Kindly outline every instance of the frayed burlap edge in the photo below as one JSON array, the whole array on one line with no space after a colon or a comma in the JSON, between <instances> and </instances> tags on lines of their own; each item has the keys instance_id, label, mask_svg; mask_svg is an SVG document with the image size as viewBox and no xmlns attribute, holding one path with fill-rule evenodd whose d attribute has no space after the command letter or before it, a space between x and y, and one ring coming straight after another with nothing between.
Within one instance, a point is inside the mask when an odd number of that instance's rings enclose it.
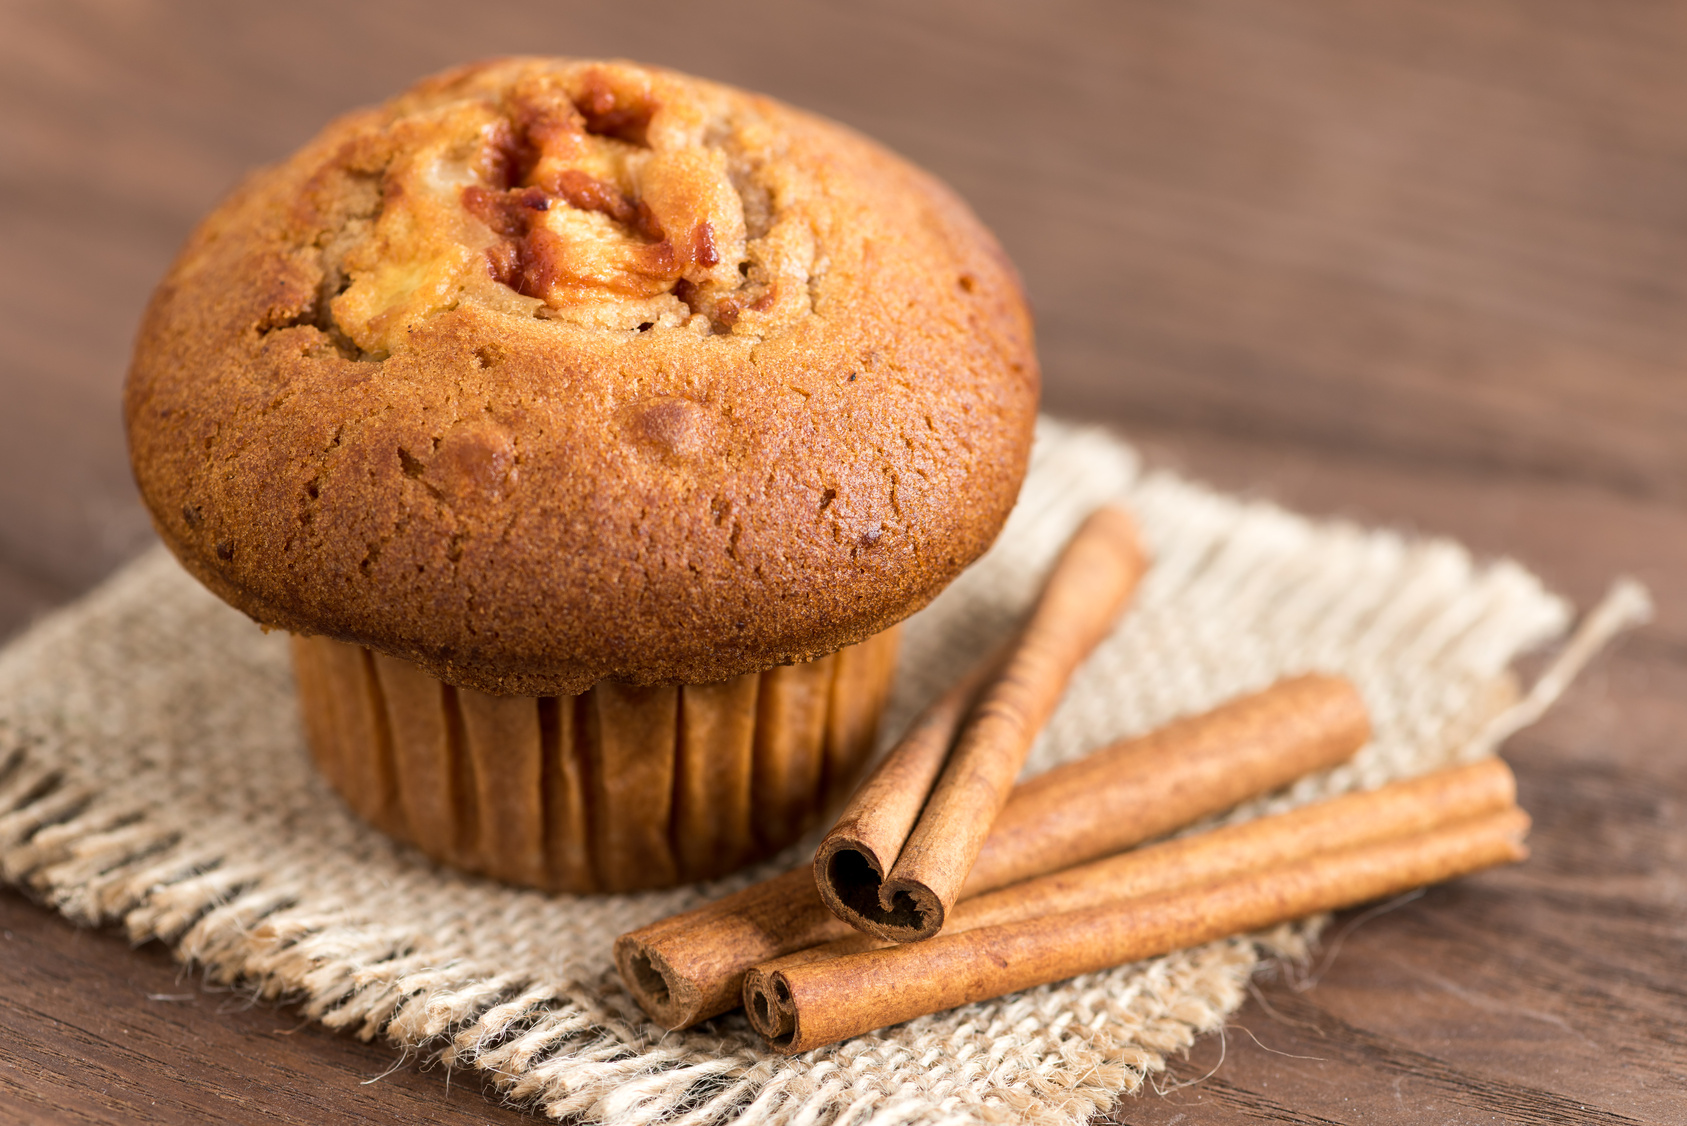
<instances>
[{"instance_id":1,"label":"frayed burlap edge","mask_svg":"<svg viewBox=\"0 0 1687 1126\"><path fill-rule=\"evenodd\" d=\"M1309 920L924 1018L787 1061L764 1052L737 1014L680 1034L652 1028L616 981L607 956L614 935L801 860L800 848L761 870L704 887L628 896L550 897L448 873L357 823L308 768L297 728L281 638L263 637L154 551L78 603L43 621L0 654L0 878L25 887L80 923L121 923L135 940L159 938L214 979L301 1004L311 1018L489 1078L509 1100L553 1115L607 1123L913 1124L1010 1120L1078 1123L1132 1091L1237 1008L1262 958L1303 958L1322 921ZM1376 718L1377 739L1350 763L1231 813L1238 820L1479 755L1543 710L1609 634L1646 614L1644 591L1620 585L1522 702L1507 669L1514 655L1562 634L1568 608L1514 563L1477 564L1457 545L1301 519L1267 504L1244 503L1162 474L1141 474L1130 449L1103 434L1044 422L1023 500L999 546L910 624L887 730L894 732L977 651L1012 626L1068 532L1094 504L1120 498L1138 512L1157 561L1128 620L1081 671L1031 761L1034 770L1302 669L1341 671L1358 682Z\"/></svg>"}]
</instances>

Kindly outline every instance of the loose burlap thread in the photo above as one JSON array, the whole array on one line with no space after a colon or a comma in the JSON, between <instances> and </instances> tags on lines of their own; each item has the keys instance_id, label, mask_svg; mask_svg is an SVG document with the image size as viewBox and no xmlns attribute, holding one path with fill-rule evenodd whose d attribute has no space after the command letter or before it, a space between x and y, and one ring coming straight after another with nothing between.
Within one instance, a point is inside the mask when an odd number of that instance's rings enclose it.
<instances>
[{"instance_id":1,"label":"loose burlap thread","mask_svg":"<svg viewBox=\"0 0 1687 1126\"><path fill-rule=\"evenodd\" d=\"M1141 1085L1198 1034L1222 1026L1265 956L1302 956L1319 920L1292 924L938 1014L787 1060L766 1052L739 1013L675 1034L649 1024L615 977L609 952L614 936L802 861L801 849L731 880L655 893L570 898L511 888L444 870L355 820L311 768L295 713L285 645L213 598L156 548L77 603L42 621L0 653L0 873L83 924L121 924L135 940L159 938L214 979L301 1003L310 1018L487 1076L506 1097L551 1115L607 1123L918 1124L1009 1120L1076 1124ZM1513 562L1477 563L1457 544L1301 518L1268 504L1239 501L1164 473L1144 473L1130 448L1103 433L1043 421L1023 497L995 549L908 624L887 737L1015 623L1071 530L1098 503L1120 500L1137 514L1155 561L1127 618L1079 672L1029 762L1032 772L1303 670L1342 672L1357 682L1374 716L1376 737L1353 761L1227 815L1232 821L1379 784L1483 753L1542 700L1515 705L1509 662L1566 630L1569 607ZM1643 596L1634 591L1607 619L1643 614Z\"/></svg>"}]
</instances>

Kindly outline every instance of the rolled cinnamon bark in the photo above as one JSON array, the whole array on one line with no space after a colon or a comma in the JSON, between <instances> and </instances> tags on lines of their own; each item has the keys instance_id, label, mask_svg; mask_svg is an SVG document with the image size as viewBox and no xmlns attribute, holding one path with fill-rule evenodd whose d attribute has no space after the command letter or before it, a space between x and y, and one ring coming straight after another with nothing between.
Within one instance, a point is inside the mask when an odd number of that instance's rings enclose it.
<instances>
[{"instance_id":1,"label":"rolled cinnamon bark","mask_svg":"<svg viewBox=\"0 0 1687 1126\"><path fill-rule=\"evenodd\" d=\"M945 936L1199 886L1302 861L1306 858L1408 836L1513 808L1515 779L1504 762L1494 758L1387 785L1374 791L1345 795L1284 813L1144 847L1026 881L958 902L944 931ZM759 1018L763 1035L776 1036L789 1031L789 1013L774 989L773 975L786 968L883 947L889 943L858 932L828 943L788 954L752 968L745 977L744 1006Z\"/></svg>"},{"instance_id":2,"label":"rolled cinnamon bark","mask_svg":"<svg viewBox=\"0 0 1687 1126\"><path fill-rule=\"evenodd\" d=\"M791 1055L923 1015L1249 931L1319 912L1353 905L1526 857L1527 816L1514 808L1418 833L1331 853L1197 887L958 933L784 968L769 975L768 993L777 1011L759 1005L749 1018L779 1053Z\"/></svg>"},{"instance_id":3,"label":"rolled cinnamon bark","mask_svg":"<svg viewBox=\"0 0 1687 1126\"><path fill-rule=\"evenodd\" d=\"M1098 831L1115 851L1222 810L1238 801L1279 788L1306 773L1345 760L1366 741L1368 728L1357 692L1340 677L1302 677L1288 680L1198 716L1181 719L1147 736L1119 742L1031 779L1014 790L996 825L1012 839L1003 849L988 842L965 888L968 897L1050 870L1033 864L1092 858ZM614 949L622 978L646 1012L669 1028L682 1028L739 1006L745 971L756 964L851 934L821 900L811 868L789 873L690 912L621 936ZM915 732L932 720L931 741L945 743L961 711L947 695L915 724ZM1295 700L1311 719L1273 705L1278 696ZM1085 810L1106 810L1101 830ZM951 691L964 699L966 686Z\"/></svg>"},{"instance_id":4,"label":"rolled cinnamon bark","mask_svg":"<svg viewBox=\"0 0 1687 1126\"><path fill-rule=\"evenodd\" d=\"M816 859L816 879L826 905L854 928L894 941L917 941L939 932L1009 795L1031 745L1060 698L1073 671L1113 627L1147 565L1133 522L1120 508L1103 507L1092 514L1069 542L1048 578L1034 610L1001 669L982 690L928 795L922 787L903 796L924 801L917 821L903 840L865 842L827 838ZM910 783L924 775L912 770Z\"/></svg>"},{"instance_id":5,"label":"rolled cinnamon bark","mask_svg":"<svg viewBox=\"0 0 1687 1126\"><path fill-rule=\"evenodd\" d=\"M812 868L819 895L832 913L845 920L852 914L871 914L880 911L879 890L888 862L893 860L917 822L927 798L942 771L956 733L986 682L999 671L1008 653L1005 647L988 655L926 708L853 796L819 847Z\"/></svg>"},{"instance_id":6,"label":"rolled cinnamon bark","mask_svg":"<svg viewBox=\"0 0 1687 1126\"><path fill-rule=\"evenodd\" d=\"M641 1007L654 1020L668 1029L682 1029L740 1005L745 970L758 963L788 952L825 943L855 933L826 909L816 893L811 868L805 865L693 910L664 919L619 937L613 951L621 978Z\"/></svg>"},{"instance_id":7,"label":"rolled cinnamon bark","mask_svg":"<svg viewBox=\"0 0 1687 1126\"><path fill-rule=\"evenodd\" d=\"M964 886L963 896L971 896L1114 852L1164 834L1262 793L1270 792L1311 772L1343 763L1370 739L1371 729L1365 703L1351 682L1340 676L1307 674L1281 680L1261 691L1233 699L1203 714L1178 719L1142 737L1121 741L1023 782L999 817Z\"/></svg>"}]
</instances>

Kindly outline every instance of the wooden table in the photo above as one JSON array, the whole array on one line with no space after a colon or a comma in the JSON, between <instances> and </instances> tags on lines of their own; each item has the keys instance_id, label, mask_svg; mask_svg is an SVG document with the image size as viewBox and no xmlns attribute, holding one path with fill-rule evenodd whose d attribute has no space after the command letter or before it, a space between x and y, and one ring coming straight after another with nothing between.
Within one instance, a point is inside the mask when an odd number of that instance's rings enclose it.
<instances>
[{"instance_id":1,"label":"wooden table","mask_svg":"<svg viewBox=\"0 0 1687 1126\"><path fill-rule=\"evenodd\" d=\"M1117 424L1162 464L1306 510L1457 536L1484 552L1514 555L1585 606L1620 571L1639 576L1658 596L1659 618L1599 661L1549 719L1508 746L1536 827L1529 864L1444 886L1383 916L1343 915L1344 941L1312 990L1266 981L1222 1037L1208 1037L1150 1093L1113 1109L1118 1123L1687 1122L1687 364L1687 6L1549 0L1050 4L603 5L423 2L367 6L5 0L0 18L0 629L9 631L95 582L151 538L128 477L116 410L127 350L144 299L192 222L254 164L281 157L331 116L454 60L517 49L639 57L771 92L862 128L943 175L973 202L1022 268L1038 310L1049 410ZM0 1121L518 1121L458 1075L453 1083L235 994L206 992L161 949L74 928L10 891L0 893Z\"/></svg>"}]
</instances>

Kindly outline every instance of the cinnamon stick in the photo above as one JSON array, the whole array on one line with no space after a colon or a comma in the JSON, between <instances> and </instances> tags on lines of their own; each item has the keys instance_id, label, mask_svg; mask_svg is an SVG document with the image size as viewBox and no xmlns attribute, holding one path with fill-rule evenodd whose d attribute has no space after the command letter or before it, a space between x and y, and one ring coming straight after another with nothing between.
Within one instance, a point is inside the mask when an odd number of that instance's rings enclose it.
<instances>
[{"instance_id":1,"label":"cinnamon stick","mask_svg":"<svg viewBox=\"0 0 1687 1126\"><path fill-rule=\"evenodd\" d=\"M983 689L930 791L910 786L896 804L921 804L918 820L903 839L863 839L852 831L858 822L846 823L823 841L816 858L815 875L822 899L833 912L857 929L894 941L911 942L937 934L954 904L1038 732L1042 729L1076 667L1112 628L1147 565L1132 520L1120 509L1104 506L1088 518L1062 552L1029 619L999 673ZM907 782L916 783L924 772L910 770Z\"/></svg>"},{"instance_id":2,"label":"cinnamon stick","mask_svg":"<svg viewBox=\"0 0 1687 1126\"><path fill-rule=\"evenodd\" d=\"M1089 859L1095 854L1091 836L1102 832L1115 850L1164 833L1350 757L1369 737L1361 699L1345 679L1321 676L1293 678L1139 738L1121 741L1033 778L1014 790L964 890L969 897L1053 869L1019 861L1021 854L1051 865L1062 858ZM745 972L757 964L852 934L821 901L812 869L806 866L698 909L620 936L614 950L623 980L645 1011L668 1028L680 1029L739 1006ZM949 742L971 690L965 681L934 704L909 731L939 746ZM1078 806L1105 811L1101 830ZM1275 706L1279 699L1295 700L1293 710ZM1009 834L1000 848L993 842L998 830ZM988 659L971 675L984 678Z\"/></svg>"},{"instance_id":3,"label":"cinnamon stick","mask_svg":"<svg viewBox=\"0 0 1687 1126\"><path fill-rule=\"evenodd\" d=\"M1295 810L1141 848L1026 881L958 903L943 934L949 935L1194 887L1302 861L1309 857L1404 837L1511 809L1515 799L1515 777L1501 760L1494 758L1387 785L1374 791L1344 795ZM858 932L828 943L775 958L748 971L744 988L745 1007L765 1023L764 1035L774 1036L788 1030L789 1015L775 993L771 977L781 969L888 946L885 941Z\"/></svg>"},{"instance_id":4,"label":"cinnamon stick","mask_svg":"<svg viewBox=\"0 0 1687 1126\"><path fill-rule=\"evenodd\" d=\"M778 1011L759 1005L750 1011L751 1021L781 1054L795 1054L919 1016L1358 903L1524 858L1528 817L1515 808L1418 833L1330 853L1201 886L953 934L788 967L771 973L767 995Z\"/></svg>"},{"instance_id":5,"label":"cinnamon stick","mask_svg":"<svg viewBox=\"0 0 1687 1126\"><path fill-rule=\"evenodd\" d=\"M1119 742L1030 779L1015 789L1013 802L999 816L965 884L962 896L971 896L1114 852L1162 835L1259 794L1270 792L1311 772L1343 763L1370 739L1371 729L1364 701L1348 679L1324 674L1306 674L1281 680L1261 691L1236 698L1207 712L1174 721L1144 736Z\"/></svg>"},{"instance_id":6,"label":"cinnamon stick","mask_svg":"<svg viewBox=\"0 0 1687 1126\"><path fill-rule=\"evenodd\" d=\"M894 858L916 824L929 795L943 769L954 737L985 683L999 671L1008 653L1005 647L977 662L966 674L926 708L853 795L833 827L820 844L812 869L820 898L834 915L847 920L848 912L869 913L879 910L879 886L886 872L886 858ZM866 875L852 870L860 865L868 869Z\"/></svg>"},{"instance_id":7,"label":"cinnamon stick","mask_svg":"<svg viewBox=\"0 0 1687 1126\"><path fill-rule=\"evenodd\" d=\"M653 1020L671 1030L681 1029L739 1006L745 972L753 965L791 951L816 946L854 933L824 907L816 893L811 869L805 865L685 913L658 921L617 938L613 952L621 978L641 1007Z\"/></svg>"}]
</instances>

